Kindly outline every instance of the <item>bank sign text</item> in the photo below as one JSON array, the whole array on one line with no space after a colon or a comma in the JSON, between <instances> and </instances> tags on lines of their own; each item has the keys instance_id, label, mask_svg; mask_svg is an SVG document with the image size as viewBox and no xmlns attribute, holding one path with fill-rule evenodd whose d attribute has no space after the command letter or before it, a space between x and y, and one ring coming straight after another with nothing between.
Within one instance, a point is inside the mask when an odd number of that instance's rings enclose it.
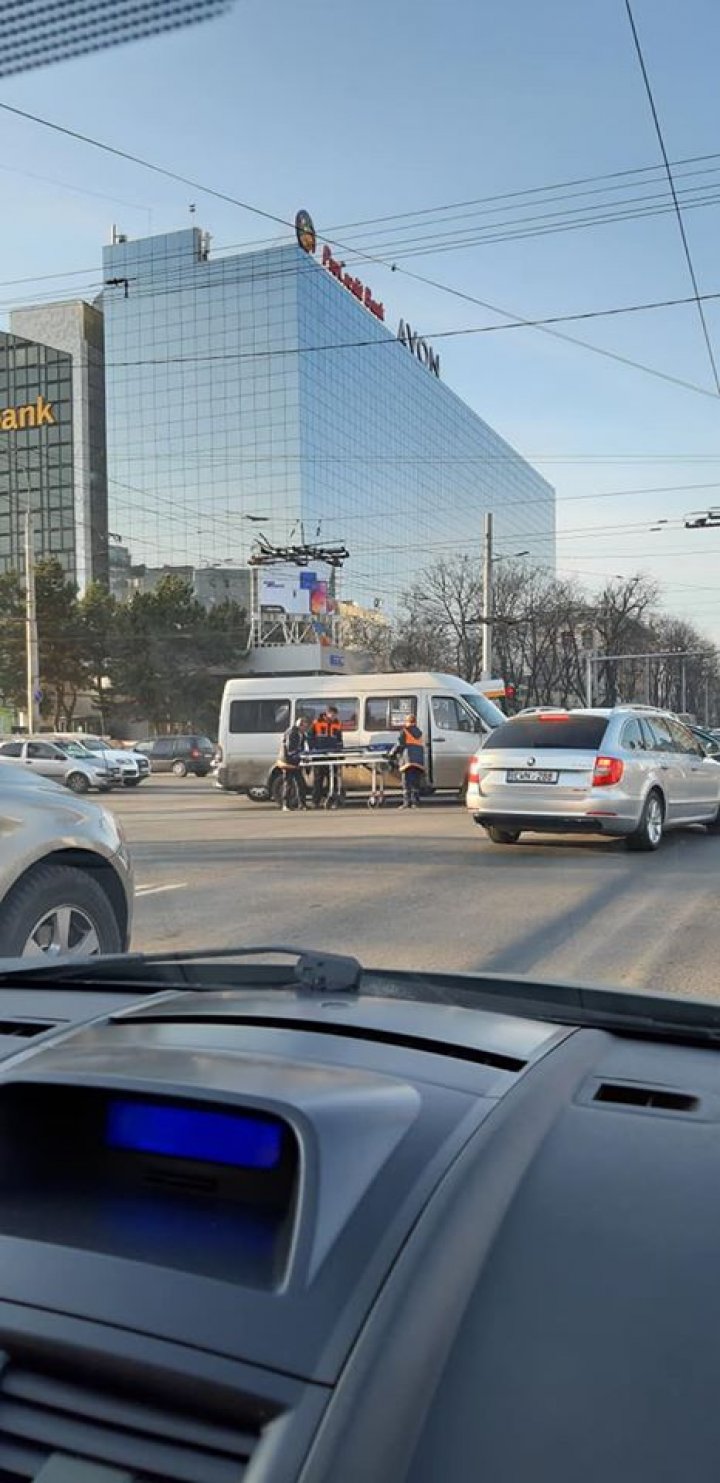
<instances>
[{"instance_id":1,"label":"bank sign text","mask_svg":"<svg viewBox=\"0 0 720 1483\"><path fill-rule=\"evenodd\" d=\"M15 431L45 426L56 426L56 418L54 414L52 403L48 402L42 395L38 395L34 402L14 407L10 407L0 410L0 431L4 432Z\"/></svg>"}]
</instances>

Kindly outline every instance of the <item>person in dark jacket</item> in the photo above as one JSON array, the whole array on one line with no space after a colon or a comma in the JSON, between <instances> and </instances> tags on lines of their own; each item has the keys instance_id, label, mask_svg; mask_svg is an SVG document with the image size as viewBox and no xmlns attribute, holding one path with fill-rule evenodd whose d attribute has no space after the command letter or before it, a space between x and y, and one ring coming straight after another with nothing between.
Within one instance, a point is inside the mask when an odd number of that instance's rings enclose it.
<instances>
[{"instance_id":1,"label":"person in dark jacket","mask_svg":"<svg viewBox=\"0 0 720 1483\"><path fill-rule=\"evenodd\" d=\"M279 755L277 764L283 775L282 796L282 811L289 811L294 796L297 800L297 806L304 810L307 806L306 786L300 759L308 751L307 732L307 719L301 715L282 736Z\"/></svg>"},{"instance_id":2,"label":"person in dark jacket","mask_svg":"<svg viewBox=\"0 0 720 1483\"><path fill-rule=\"evenodd\" d=\"M390 756L399 759L399 766L403 787L403 808L419 807L421 788L425 774L425 749L423 735L417 724L415 715L411 714L405 718L405 722L396 746L390 752Z\"/></svg>"},{"instance_id":3,"label":"person in dark jacket","mask_svg":"<svg viewBox=\"0 0 720 1483\"><path fill-rule=\"evenodd\" d=\"M335 706L329 705L314 720L309 729L309 743L311 752L321 754L336 754L343 751L343 734L338 712ZM314 807L320 808L329 790L330 774L328 766L314 769L313 778L312 800Z\"/></svg>"}]
</instances>

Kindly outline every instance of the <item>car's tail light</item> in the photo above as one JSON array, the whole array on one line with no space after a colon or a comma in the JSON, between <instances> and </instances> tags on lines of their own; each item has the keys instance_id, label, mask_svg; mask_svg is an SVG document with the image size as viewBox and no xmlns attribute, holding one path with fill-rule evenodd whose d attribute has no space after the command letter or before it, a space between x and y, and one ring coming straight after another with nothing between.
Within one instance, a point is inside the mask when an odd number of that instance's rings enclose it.
<instances>
[{"instance_id":1,"label":"car's tail light","mask_svg":"<svg viewBox=\"0 0 720 1483\"><path fill-rule=\"evenodd\" d=\"M624 770L624 764L622 760L612 757L598 755L595 762L593 777L593 787L609 786L619 783L623 776Z\"/></svg>"},{"instance_id":2,"label":"car's tail light","mask_svg":"<svg viewBox=\"0 0 720 1483\"><path fill-rule=\"evenodd\" d=\"M473 758L469 765L467 778L469 783L476 783L479 781L480 773L480 765L477 758Z\"/></svg>"},{"instance_id":3,"label":"car's tail light","mask_svg":"<svg viewBox=\"0 0 720 1483\"><path fill-rule=\"evenodd\" d=\"M199 758L201 754L199 748L193 747L190 754L193 759Z\"/></svg>"},{"instance_id":4,"label":"car's tail light","mask_svg":"<svg viewBox=\"0 0 720 1483\"><path fill-rule=\"evenodd\" d=\"M222 747L219 743L215 749L214 756L214 761L218 763L222 762L223 758L223 751Z\"/></svg>"}]
</instances>

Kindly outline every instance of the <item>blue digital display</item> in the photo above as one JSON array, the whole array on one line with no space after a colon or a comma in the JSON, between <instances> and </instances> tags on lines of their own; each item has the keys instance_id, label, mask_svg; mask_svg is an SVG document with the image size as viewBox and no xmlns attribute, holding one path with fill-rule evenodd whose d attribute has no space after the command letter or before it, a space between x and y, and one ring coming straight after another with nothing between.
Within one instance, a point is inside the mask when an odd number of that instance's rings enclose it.
<instances>
[{"instance_id":1,"label":"blue digital display","mask_svg":"<svg viewBox=\"0 0 720 1483\"><path fill-rule=\"evenodd\" d=\"M106 1146L115 1149L187 1159L245 1169L266 1170L277 1168L281 1158L283 1126L272 1120L245 1114L226 1113L129 1099L112 1099L107 1105Z\"/></svg>"}]
</instances>

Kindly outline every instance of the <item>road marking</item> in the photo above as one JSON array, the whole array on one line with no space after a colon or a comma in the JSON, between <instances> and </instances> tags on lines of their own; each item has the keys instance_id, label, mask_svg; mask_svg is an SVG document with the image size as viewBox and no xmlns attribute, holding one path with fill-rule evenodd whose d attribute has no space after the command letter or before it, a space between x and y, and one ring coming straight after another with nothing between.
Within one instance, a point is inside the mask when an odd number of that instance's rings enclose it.
<instances>
[{"instance_id":1,"label":"road marking","mask_svg":"<svg viewBox=\"0 0 720 1483\"><path fill-rule=\"evenodd\" d=\"M152 885L138 886L135 893L136 897L145 896L187 888L187 882L179 882L153 886Z\"/></svg>"}]
</instances>

